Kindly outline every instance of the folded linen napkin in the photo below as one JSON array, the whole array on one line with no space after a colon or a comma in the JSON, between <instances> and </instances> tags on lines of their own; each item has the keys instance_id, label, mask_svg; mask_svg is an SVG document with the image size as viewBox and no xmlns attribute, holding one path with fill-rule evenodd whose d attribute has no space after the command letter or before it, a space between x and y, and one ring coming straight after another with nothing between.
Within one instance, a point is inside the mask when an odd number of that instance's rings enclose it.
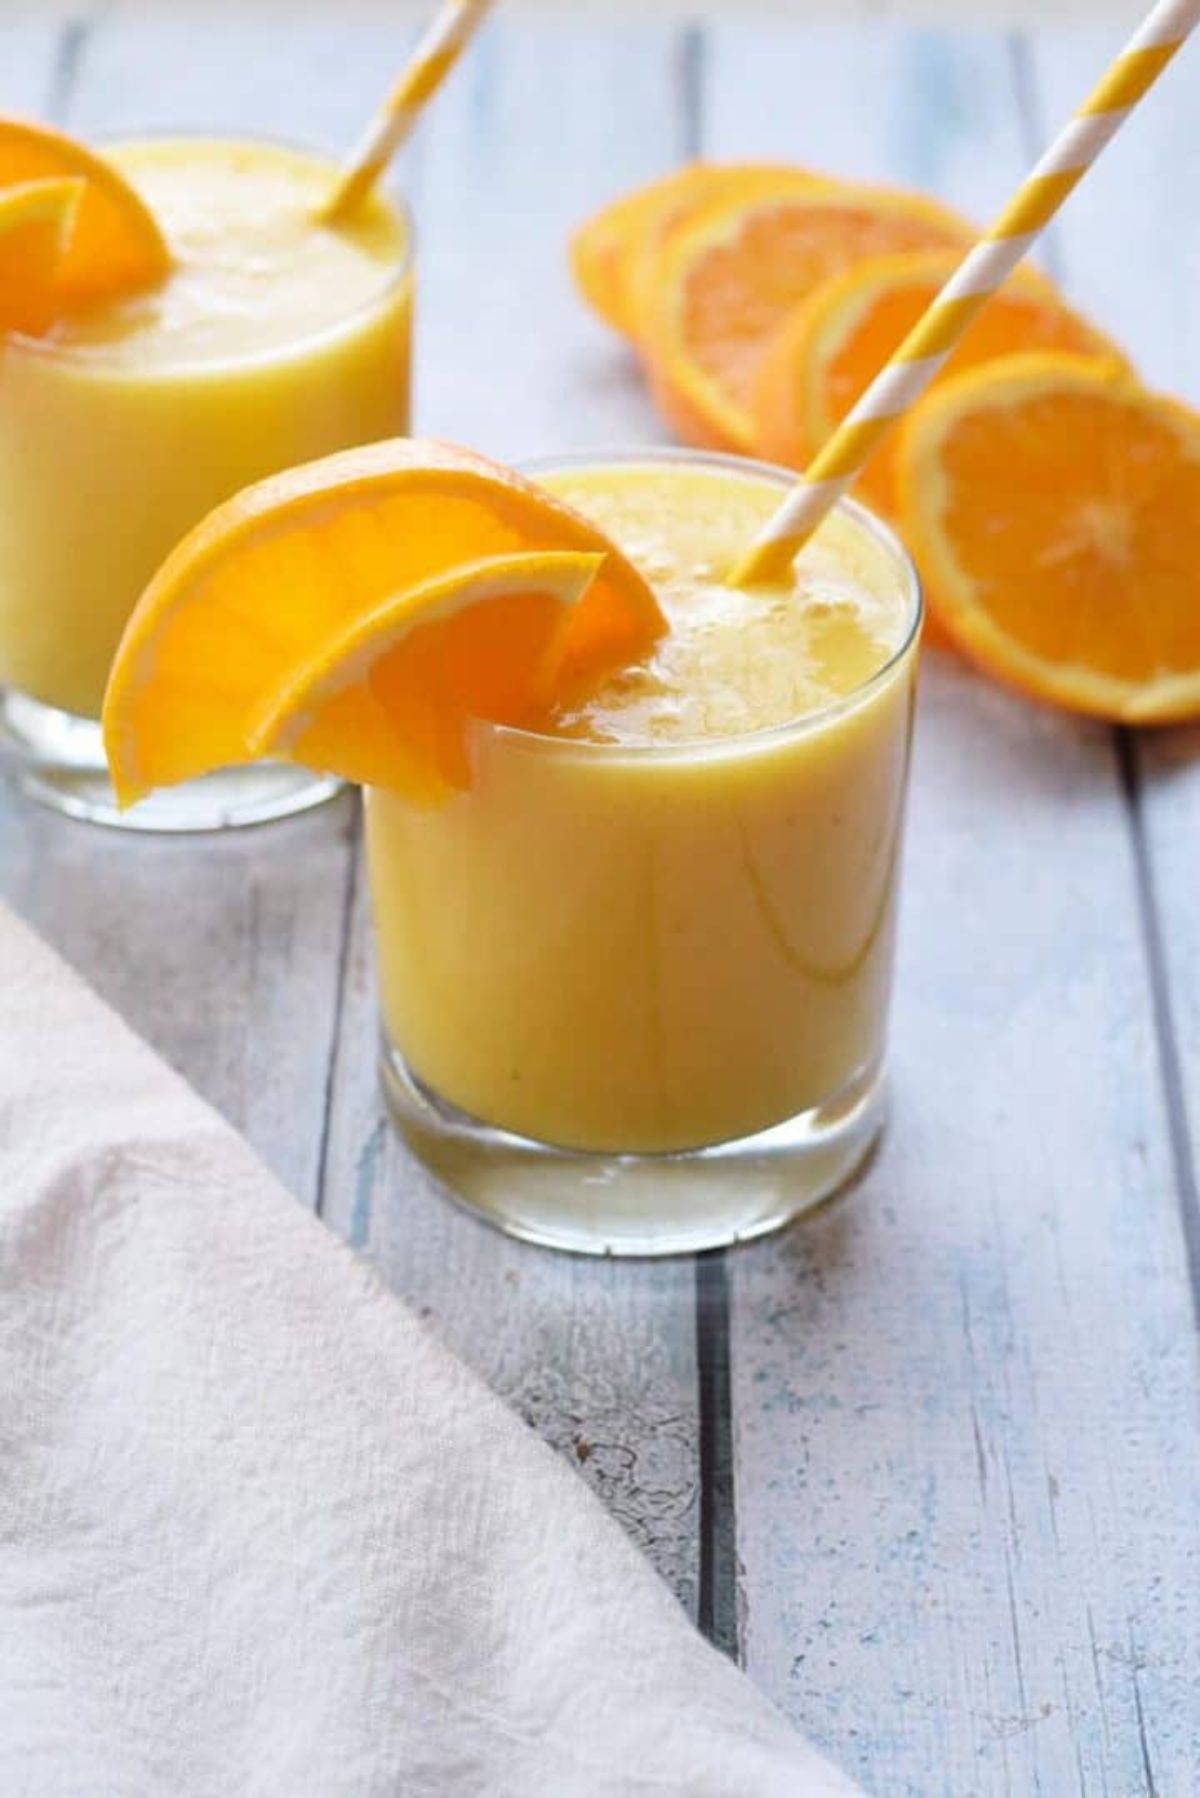
<instances>
[{"instance_id":1,"label":"folded linen napkin","mask_svg":"<svg viewBox=\"0 0 1200 1798\"><path fill-rule=\"evenodd\" d=\"M280 1189L243 1143L41 943L0 907L0 1790L9 1798L552 1798L685 1794L690 1798L786 1798L854 1792L692 1628L668 1592L579 1480L417 1322L352 1255Z\"/></svg>"}]
</instances>

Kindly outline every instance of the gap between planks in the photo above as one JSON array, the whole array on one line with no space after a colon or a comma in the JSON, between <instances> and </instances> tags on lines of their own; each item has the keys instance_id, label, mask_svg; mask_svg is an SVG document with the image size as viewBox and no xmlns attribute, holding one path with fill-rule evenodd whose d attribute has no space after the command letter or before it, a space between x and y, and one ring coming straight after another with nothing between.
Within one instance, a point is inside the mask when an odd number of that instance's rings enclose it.
<instances>
[{"instance_id":1,"label":"gap between planks","mask_svg":"<svg viewBox=\"0 0 1200 1798\"><path fill-rule=\"evenodd\" d=\"M711 1642L735 1661L740 1660L735 1472L733 1438L729 1287L726 1251L718 1250L694 1259L697 1387L699 1511L697 1624ZM701 158L706 148L704 96L708 40L703 24L690 23L680 32L677 59L681 129L680 160Z\"/></svg>"}]
</instances>

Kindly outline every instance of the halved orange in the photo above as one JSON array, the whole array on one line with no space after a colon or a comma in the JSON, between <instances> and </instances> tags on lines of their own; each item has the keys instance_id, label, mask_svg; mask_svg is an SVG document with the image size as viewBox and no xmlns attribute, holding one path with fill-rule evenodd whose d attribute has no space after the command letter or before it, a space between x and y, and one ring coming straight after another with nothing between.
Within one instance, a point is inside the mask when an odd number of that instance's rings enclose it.
<instances>
[{"instance_id":1,"label":"halved orange","mask_svg":"<svg viewBox=\"0 0 1200 1798\"><path fill-rule=\"evenodd\" d=\"M1129 723L1164 722L1200 716L1200 415L1142 389L1130 376L1091 359L1044 351L1005 358L949 379L917 405L903 427L897 460L901 526L925 576L932 608L958 646L980 665L1029 694L1082 713Z\"/></svg>"},{"instance_id":2,"label":"halved orange","mask_svg":"<svg viewBox=\"0 0 1200 1798\"><path fill-rule=\"evenodd\" d=\"M789 165L763 164L724 164L695 161L630 192L603 207L573 234L569 248L571 266L581 292L593 309L616 330L633 339L638 338L642 291L653 291L657 258L668 240L700 210L719 198L731 200L810 187L820 179L805 169Z\"/></svg>"},{"instance_id":3,"label":"halved orange","mask_svg":"<svg viewBox=\"0 0 1200 1798\"><path fill-rule=\"evenodd\" d=\"M347 451L264 480L219 507L177 546L139 600L118 648L104 703L104 732L111 773L122 804L129 804L152 789L256 757L267 721L287 712L288 695L308 691L331 655L376 617L387 627L410 612L419 589L425 606L441 604L437 582L466 563L536 551L571 551L603 559L584 589L571 596L561 631L545 644L525 628L518 605L509 646L494 614L475 618L465 647L452 632L454 651L537 662L532 668L481 670L475 687L460 666L451 686L460 699L482 691L509 696L543 676L552 647L554 698L569 695L643 653L663 628L662 614L644 578L591 523L532 482L467 450L422 440L398 439ZM414 720L413 759L429 740Z\"/></svg>"},{"instance_id":4,"label":"halved orange","mask_svg":"<svg viewBox=\"0 0 1200 1798\"><path fill-rule=\"evenodd\" d=\"M33 334L43 332L54 319L55 278L79 205L84 183L76 178L30 181L0 191L0 332L11 331Z\"/></svg>"},{"instance_id":5,"label":"halved orange","mask_svg":"<svg viewBox=\"0 0 1200 1798\"><path fill-rule=\"evenodd\" d=\"M419 796L435 796L469 785L468 724L472 718L517 725L543 713L554 688L572 611L597 576L605 556L590 551L550 551L484 558L396 593L322 643L268 699L246 735L249 748L260 756L285 756L315 770Z\"/></svg>"},{"instance_id":6,"label":"halved orange","mask_svg":"<svg viewBox=\"0 0 1200 1798\"><path fill-rule=\"evenodd\" d=\"M74 225L56 272L56 306L70 311L118 293L150 285L164 277L170 266L169 253L158 224L144 202L114 166L73 139L44 126L11 119L0 119L0 190L33 181L69 178L81 179L84 185Z\"/></svg>"},{"instance_id":7,"label":"halved orange","mask_svg":"<svg viewBox=\"0 0 1200 1798\"><path fill-rule=\"evenodd\" d=\"M758 369L753 400L757 453L771 460L800 468L817 452L952 275L959 258L942 250L881 258L859 263L823 283L798 307L775 336ZM948 360L938 381L1006 354L1048 349L1104 357L1124 367L1124 358L1115 344L1067 305L1047 278L1020 268L982 310ZM895 517L895 438L890 438L875 453L857 483L860 495L886 516Z\"/></svg>"},{"instance_id":8,"label":"halved orange","mask_svg":"<svg viewBox=\"0 0 1200 1798\"><path fill-rule=\"evenodd\" d=\"M803 191L712 203L670 237L655 267L652 293L646 288L640 338L652 387L666 415L689 441L696 440L698 419L705 443L745 451L754 449L753 399L758 370L774 335L815 286L860 260L911 250L964 247L977 235L962 218L923 196L892 189L815 183Z\"/></svg>"}]
</instances>

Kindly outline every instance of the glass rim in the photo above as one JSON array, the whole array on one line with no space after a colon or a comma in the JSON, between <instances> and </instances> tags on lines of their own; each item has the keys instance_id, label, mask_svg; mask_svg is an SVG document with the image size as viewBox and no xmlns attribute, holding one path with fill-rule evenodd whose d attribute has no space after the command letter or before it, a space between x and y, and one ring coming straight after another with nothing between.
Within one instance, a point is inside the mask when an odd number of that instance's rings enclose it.
<instances>
[{"instance_id":1,"label":"glass rim","mask_svg":"<svg viewBox=\"0 0 1200 1798\"><path fill-rule=\"evenodd\" d=\"M818 731L858 708L885 686L916 649L926 608L920 575L910 553L891 526L858 500L842 496L831 510L851 520L894 566L910 611L902 639L876 670L845 693L793 719L727 736L630 745L563 737L527 728L479 721L476 728L486 734L536 748L539 753L612 761L692 761L748 753ZM795 484L798 472L760 459L675 445L622 445L562 451L521 461L516 467L530 480L559 469L668 464L694 465L767 478L784 489Z\"/></svg>"},{"instance_id":2,"label":"glass rim","mask_svg":"<svg viewBox=\"0 0 1200 1798\"><path fill-rule=\"evenodd\" d=\"M138 380L221 373L280 362L350 331L353 326L377 312L412 279L416 254L416 230L412 211L403 195L378 190L404 230L400 255L386 269L377 288L335 320L271 348L212 358L192 358L138 371ZM100 133L88 141L101 149L160 144L240 143L294 152L336 166L343 152L328 145L259 131L222 127L197 127L144 128ZM8 335L7 344L34 358L94 370L99 377L120 374L123 366L87 347L57 343L37 335L12 330Z\"/></svg>"}]
</instances>

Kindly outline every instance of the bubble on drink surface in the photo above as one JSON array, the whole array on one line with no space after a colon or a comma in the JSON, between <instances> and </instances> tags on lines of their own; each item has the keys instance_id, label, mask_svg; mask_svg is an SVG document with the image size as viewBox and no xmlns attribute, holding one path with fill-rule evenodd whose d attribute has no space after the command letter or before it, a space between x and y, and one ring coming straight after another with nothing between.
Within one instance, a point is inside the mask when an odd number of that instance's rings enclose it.
<instances>
[{"instance_id":1,"label":"bubble on drink surface","mask_svg":"<svg viewBox=\"0 0 1200 1798\"><path fill-rule=\"evenodd\" d=\"M660 539L632 538L621 542L624 552L652 585L670 578L674 567L672 559L665 550Z\"/></svg>"}]
</instances>

